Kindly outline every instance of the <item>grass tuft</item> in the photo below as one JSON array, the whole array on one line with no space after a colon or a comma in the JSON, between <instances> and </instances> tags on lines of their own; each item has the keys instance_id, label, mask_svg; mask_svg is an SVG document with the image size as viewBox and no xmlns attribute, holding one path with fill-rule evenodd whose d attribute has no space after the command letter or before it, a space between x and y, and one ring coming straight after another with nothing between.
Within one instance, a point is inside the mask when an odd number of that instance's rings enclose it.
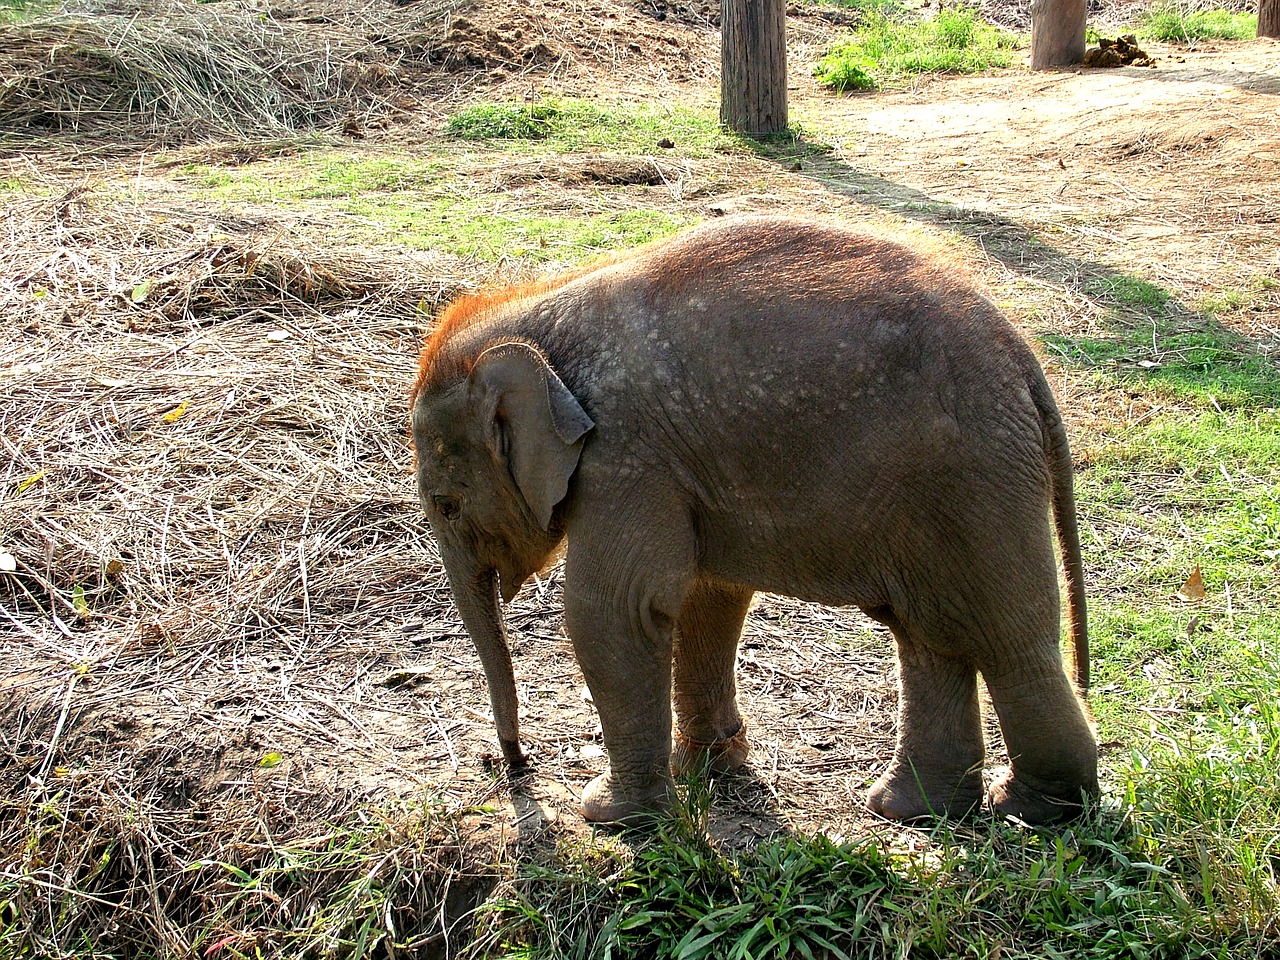
<instances>
[{"instance_id":1,"label":"grass tuft","mask_svg":"<svg viewBox=\"0 0 1280 960\"><path fill-rule=\"evenodd\" d=\"M1160 386L1174 396L1200 400L1218 406L1273 406L1280 403L1280 369L1266 345L1222 325L1211 313L1194 312L1180 307L1171 292L1140 277L1116 274L1087 281L1084 291L1107 309L1107 318L1099 334L1086 336L1047 335L1043 341L1066 361L1135 383Z\"/></svg>"},{"instance_id":2,"label":"grass tuft","mask_svg":"<svg viewBox=\"0 0 1280 960\"><path fill-rule=\"evenodd\" d=\"M509 148L532 141L546 141L538 147L562 154L595 148L628 153L654 153L660 141L668 141L685 156L704 156L736 149L747 150L751 144L722 129L713 116L688 108L648 103L603 106L591 101L572 98L548 98L532 103L482 103L467 107L448 117L445 134L466 141L497 141Z\"/></svg>"},{"instance_id":3,"label":"grass tuft","mask_svg":"<svg viewBox=\"0 0 1280 960\"><path fill-rule=\"evenodd\" d=\"M690 799L698 813L673 817L629 852L613 840L557 848L542 864L521 867L504 892L479 910L481 931L467 956L640 958L657 956L765 960L804 957L868 960L909 955L996 958L1055 956L1103 960L1138 957L1218 956L1222 944L1255 951L1278 943L1266 911L1274 909L1274 883L1247 866L1275 853L1274 802L1248 799L1270 767L1263 767L1225 812L1250 809L1251 822L1262 827L1256 843L1232 845L1235 867L1185 856L1195 838L1171 819L1171 805L1191 828L1196 811L1219 802L1189 775L1174 774L1164 755L1153 755L1134 768L1134 784L1157 766L1170 773L1169 789L1137 800L1142 787L1133 788L1129 808L1096 808L1074 829L1032 832L1002 824L944 827L915 834L907 852L894 852L878 837L850 842L786 833L746 850L727 851L710 842L699 825L706 819L708 798ZM1215 914L1204 913L1194 891L1207 887L1222 892ZM1274 724L1252 750L1261 762L1277 748Z\"/></svg>"},{"instance_id":4,"label":"grass tuft","mask_svg":"<svg viewBox=\"0 0 1280 960\"><path fill-rule=\"evenodd\" d=\"M1227 39L1236 40L1251 39L1256 35L1258 14L1217 8L1206 8L1191 2L1166 2L1153 4L1144 14L1142 20L1142 35L1159 41L1184 43L1208 39Z\"/></svg>"},{"instance_id":5,"label":"grass tuft","mask_svg":"<svg viewBox=\"0 0 1280 960\"><path fill-rule=\"evenodd\" d=\"M446 124L446 133L464 140L538 140L548 138L555 124L562 119L564 111L555 102L546 101L536 104L502 104L486 103L472 106L450 116Z\"/></svg>"},{"instance_id":6,"label":"grass tuft","mask_svg":"<svg viewBox=\"0 0 1280 960\"><path fill-rule=\"evenodd\" d=\"M1014 36L981 20L973 10L961 6L942 9L933 19L915 22L877 12L869 14L865 24L856 30L853 38L830 49L818 62L815 72L821 82L837 92L871 89L889 82L927 73L968 73L1009 66L1017 42Z\"/></svg>"},{"instance_id":7,"label":"grass tuft","mask_svg":"<svg viewBox=\"0 0 1280 960\"><path fill-rule=\"evenodd\" d=\"M1228 689L1215 693L1187 727L1154 740L1146 749L1136 752L1122 784L1136 824L1134 847L1143 855L1164 861L1182 894L1208 927L1226 940L1255 936L1274 942L1280 933L1280 792L1275 773L1280 764L1280 710L1274 694L1280 687L1280 663L1251 652L1233 673Z\"/></svg>"}]
</instances>

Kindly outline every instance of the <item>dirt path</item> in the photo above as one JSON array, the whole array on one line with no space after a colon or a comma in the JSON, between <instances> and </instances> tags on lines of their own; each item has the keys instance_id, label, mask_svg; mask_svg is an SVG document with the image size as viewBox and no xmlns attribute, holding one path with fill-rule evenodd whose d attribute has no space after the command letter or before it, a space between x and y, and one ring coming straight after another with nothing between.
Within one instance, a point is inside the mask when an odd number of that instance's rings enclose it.
<instances>
[{"instance_id":1,"label":"dirt path","mask_svg":"<svg viewBox=\"0 0 1280 960\"><path fill-rule=\"evenodd\" d=\"M1280 158L1280 44L1262 39L1221 50L1188 51L1152 45L1158 67L1084 70L1040 75L1021 73L927 81L911 91L837 100L800 85L793 115L836 145L837 157L853 174L834 173L831 183L868 187L862 198L910 217L929 214L910 207L942 205L1006 220L1079 258L1137 274L1195 297L1219 291L1230 279L1251 274L1274 276L1277 269L1277 162ZM867 179L883 179L885 197L878 197Z\"/></svg>"}]
</instances>

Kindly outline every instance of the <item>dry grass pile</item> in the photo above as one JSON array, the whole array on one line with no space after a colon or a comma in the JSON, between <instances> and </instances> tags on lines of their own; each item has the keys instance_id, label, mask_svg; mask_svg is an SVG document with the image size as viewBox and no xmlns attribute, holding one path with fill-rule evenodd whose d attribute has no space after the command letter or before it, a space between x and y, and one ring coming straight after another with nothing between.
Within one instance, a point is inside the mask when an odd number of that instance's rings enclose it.
<instances>
[{"instance_id":1,"label":"dry grass pile","mask_svg":"<svg viewBox=\"0 0 1280 960\"><path fill-rule=\"evenodd\" d=\"M349 652L379 645L411 616L420 621L448 603L443 577L424 532L409 473L406 399L427 314L468 267L384 251L299 248L283 226L151 210L80 189L9 213L2 226L10 255L0 273L0 398L0 585L0 687L6 719L0 742L0 953L16 944L36 956L74 955L87 942L120 955L202 953L221 938L241 951L263 930L296 930L296 938L261 945L266 955L308 955L363 937L441 944L454 896L470 902L474 872L429 807L394 807L384 818L356 805L358 788L315 773L306 760L311 742L351 752L374 770L394 769L394 754L335 732L332 692L350 684ZM306 680L282 691L281 676Z\"/></svg>"},{"instance_id":2,"label":"dry grass pile","mask_svg":"<svg viewBox=\"0 0 1280 960\"><path fill-rule=\"evenodd\" d=\"M435 304L453 289L437 277L465 274L458 262L365 250L298 249L281 226L148 210L78 190L43 203L10 210L3 227L11 257L0 274L0 308L13 320L0 329L0 491L0 547L16 569L0 576L0 612L28 643L64 642L73 650L103 634L152 644L178 630L187 641L222 643L269 635L284 623L309 635L365 628L403 587L408 603L421 598L423 552L425 541L409 477L406 399L421 333Z\"/></svg>"},{"instance_id":3,"label":"dry grass pile","mask_svg":"<svg viewBox=\"0 0 1280 960\"><path fill-rule=\"evenodd\" d=\"M247 4L148 0L141 6L52 13L9 25L0 41L0 127L12 132L2 140L12 146L54 132L72 132L127 141L152 140L173 143L218 136L253 137L316 129L337 129L352 134L396 116L405 105L394 58L384 47L370 42L359 28L329 20L278 20ZM422 16L444 17L447 9L433 3Z\"/></svg>"}]
</instances>

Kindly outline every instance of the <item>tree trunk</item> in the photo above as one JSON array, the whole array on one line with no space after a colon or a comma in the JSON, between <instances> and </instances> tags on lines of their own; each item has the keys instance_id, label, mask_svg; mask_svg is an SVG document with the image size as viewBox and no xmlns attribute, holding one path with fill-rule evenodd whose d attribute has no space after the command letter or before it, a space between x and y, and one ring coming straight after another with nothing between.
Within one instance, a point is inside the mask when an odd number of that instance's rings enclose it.
<instances>
[{"instance_id":1,"label":"tree trunk","mask_svg":"<svg viewBox=\"0 0 1280 960\"><path fill-rule=\"evenodd\" d=\"M786 0L721 0L721 59L722 63L720 120L731 129L753 137L785 131L788 122L785 29Z\"/></svg>"},{"instance_id":2,"label":"tree trunk","mask_svg":"<svg viewBox=\"0 0 1280 960\"><path fill-rule=\"evenodd\" d=\"M1258 10L1257 37L1280 38L1280 0L1259 0Z\"/></svg>"},{"instance_id":3,"label":"tree trunk","mask_svg":"<svg viewBox=\"0 0 1280 960\"><path fill-rule=\"evenodd\" d=\"M1036 70L1079 63L1083 60L1085 48L1086 0L1032 0L1032 44L1031 67Z\"/></svg>"}]
</instances>

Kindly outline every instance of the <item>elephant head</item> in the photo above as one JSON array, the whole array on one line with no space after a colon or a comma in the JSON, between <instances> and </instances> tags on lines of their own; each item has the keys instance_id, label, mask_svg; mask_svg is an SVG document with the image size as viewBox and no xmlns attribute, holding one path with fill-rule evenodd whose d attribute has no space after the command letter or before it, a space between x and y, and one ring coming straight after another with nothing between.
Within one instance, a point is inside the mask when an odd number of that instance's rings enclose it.
<instances>
[{"instance_id":1,"label":"elephant head","mask_svg":"<svg viewBox=\"0 0 1280 960\"><path fill-rule=\"evenodd\" d=\"M427 348L438 362L424 363L412 401L412 425L419 499L429 519L459 612L478 652L487 680L499 739L505 759L514 768L524 767L528 758L520 744L514 676L499 597L509 602L529 576L546 565L564 537L554 509L565 497L588 431L595 425L537 348L524 341L515 340L489 345L474 357L451 363L439 362L446 343Z\"/></svg>"}]
</instances>

